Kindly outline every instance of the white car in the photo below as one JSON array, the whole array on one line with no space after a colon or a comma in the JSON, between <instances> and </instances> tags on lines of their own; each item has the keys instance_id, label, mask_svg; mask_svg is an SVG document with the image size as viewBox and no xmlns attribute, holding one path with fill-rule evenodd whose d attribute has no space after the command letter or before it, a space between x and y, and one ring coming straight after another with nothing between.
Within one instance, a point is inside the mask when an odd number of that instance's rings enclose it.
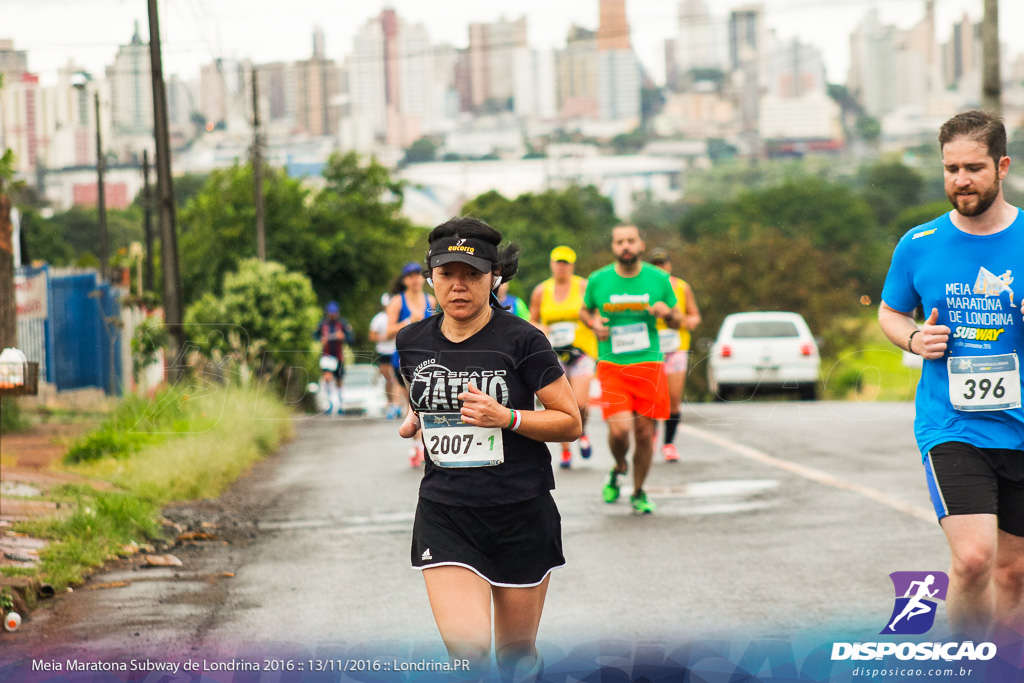
<instances>
[{"instance_id":1,"label":"white car","mask_svg":"<svg viewBox=\"0 0 1024 683\"><path fill-rule=\"evenodd\" d=\"M763 391L797 391L803 400L814 400L817 396L817 389L820 376L820 359L817 343L801 314L789 312L747 312L728 315L723 322L716 340L710 349L708 374L710 391L716 399L725 400L734 392L740 390Z\"/></svg>"},{"instance_id":2,"label":"white car","mask_svg":"<svg viewBox=\"0 0 1024 683\"><path fill-rule=\"evenodd\" d=\"M384 379L376 365L359 363L346 366L341 391L341 413L348 415L363 415L367 417L380 418L385 416L388 406L388 397L386 392Z\"/></svg>"}]
</instances>

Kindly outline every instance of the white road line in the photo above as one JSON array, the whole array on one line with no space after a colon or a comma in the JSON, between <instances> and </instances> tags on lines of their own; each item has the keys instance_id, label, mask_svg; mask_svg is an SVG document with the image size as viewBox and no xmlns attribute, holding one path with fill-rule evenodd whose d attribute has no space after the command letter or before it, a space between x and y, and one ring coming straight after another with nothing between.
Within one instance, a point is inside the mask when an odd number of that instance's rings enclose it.
<instances>
[{"instance_id":1,"label":"white road line","mask_svg":"<svg viewBox=\"0 0 1024 683\"><path fill-rule=\"evenodd\" d=\"M824 485L855 493L905 514L931 523L936 520L935 514L930 510L898 500L876 489L849 482L821 471L769 455L763 452L704 430L687 425L679 424L678 430L716 446L729 450L745 458L789 472Z\"/></svg>"}]
</instances>

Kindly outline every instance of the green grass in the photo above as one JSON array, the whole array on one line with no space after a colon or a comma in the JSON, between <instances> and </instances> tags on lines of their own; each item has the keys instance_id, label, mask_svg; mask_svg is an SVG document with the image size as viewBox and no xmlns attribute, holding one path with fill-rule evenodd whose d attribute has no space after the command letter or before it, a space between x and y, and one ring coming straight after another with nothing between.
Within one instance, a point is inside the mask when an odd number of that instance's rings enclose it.
<instances>
[{"instance_id":1,"label":"green grass","mask_svg":"<svg viewBox=\"0 0 1024 683\"><path fill-rule=\"evenodd\" d=\"M229 387L214 387L196 398L193 385L185 388L170 388L158 393L151 401L133 396L124 399L100 427L72 445L65 457L67 463L91 462L105 457L126 457L141 450L146 445L166 442L171 436L207 431L216 424L216 416L211 414L216 408L217 399L222 399L240 390Z\"/></svg>"},{"instance_id":2,"label":"green grass","mask_svg":"<svg viewBox=\"0 0 1024 683\"><path fill-rule=\"evenodd\" d=\"M255 462L275 449L290 433L289 412L266 392L258 397L256 391L231 388L224 393L197 400L192 410L197 418L186 425L172 419L174 432L156 435L157 440L142 447L128 458L118 455L80 462L69 467L74 472L108 481L125 490L157 504L178 500L216 497L236 478Z\"/></svg>"},{"instance_id":3,"label":"green grass","mask_svg":"<svg viewBox=\"0 0 1024 683\"><path fill-rule=\"evenodd\" d=\"M31 422L25 414L14 397L6 396L8 397L0 397L0 434L7 434L25 430L31 426Z\"/></svg>"},{"instance_id":4,"label":"green grass","mask_svg":"<svg viewBox=\"0 0 1024 683\"><path fill-rule=\"evenodd\" d=\"M4 566L0 568L0 576L13 577L30 577L34 576L38 573L36 569L28 567Z\"/></svg>"},{"instance_id":5,"label":"green grass","mask_svg":"<svg viewBox=\"0 0 1024 683\"><path fill-rule=\"evenodd\" d=\"M73 513L66 517L34 520L20 525L18 529L34 536L55 541L40 553L43 575L58 590L70 584L79 583L88 569L99 565L117 555L123 545L159 536L157 520L160 509L154 504L127 493L111 492L99 492L88 486L62 487L55 495L72 505Z\"/></svg>"},{"instance_id":6,"label":"green grass","mask_svg":"<svg viewBox=\"0 0 1024 683\"><path fill-rule=\"evenodd\" d=\"M216 497L252 464L274 450L291 434L290 411L268 390L213 386L203 392L167 390L150 402L126 399L98 429L77 442L65 464L68 470L115 484L117 491L98 491L91 486L65 485L52 490L47 497L72 512L68 515L19 523L17 530L54 541L41 554L41 574L58 590L81 581L90 570L120 553L123 545L158 539L160 507L171 501Z\"/></svg>"},{"instance_id":7,"label":"green grass","mask_svg":"<svg viewBox=\"0 0 1024 683\"><path fill-rule=\"evenodd\" d=\"M921 371L903 366L903 353L884 336L875 318L871 316L850 321L849 325L860 330L860 341L856 347L844 349L833 358L822 359L822 379L825 397L836 400L879 401L902 401L914 399Z\"/></svg>"}]
</instances>

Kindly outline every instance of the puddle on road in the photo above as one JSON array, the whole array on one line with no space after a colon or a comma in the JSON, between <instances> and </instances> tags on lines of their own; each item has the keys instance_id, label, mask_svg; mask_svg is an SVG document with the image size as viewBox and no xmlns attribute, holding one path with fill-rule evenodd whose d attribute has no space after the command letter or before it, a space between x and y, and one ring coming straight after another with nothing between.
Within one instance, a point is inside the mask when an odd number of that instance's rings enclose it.
<instances>
[{"instance_id":1,"label":"puddle on road","mask_svg":"<svg viewBox=\"0 0 1024 683\"><path fill-rule=\"evenodd\" d=\"M667 497L701 498L726 497L743 497L755 495L778 487L779 480L724 480L718 481L695 482L676 486L646 486L645 490L652 496Z\"/></svg>"},{"instance_id":2,"label":"puddle on road","mask_svg":"<svg viewBox=\"0 0 1024 683\"><path fill-rule=\"evenodd\" d=\"M774 506L775 502L762 494L776 490L781 483L777 480L722 480L697 482L673 486L650 486L645 489L659 506L657 515L682 516L732 514L752 512ZM354 534L389 533L406 533L411 529L414 517L413 513L403 511L364 516L304 519L268 520L257 522L258 529L265 531L276 531L330 529L333 533ZM623 495L624 505L611 506L604 504L587 505L584 514L588 520L594 520L593 512L598 509L602 515L632 515L627 495ZM567 504L561 507L563 518L575 516Z\"/></svg>"},{"instance_id":3,"label":"puddle on road","mask_svg":"<svg viewBox=\"0 0 1024 683\"><path fill-rule=\"evenodd\" d=\"M723 480L717 481L696 482L674 486L649 486L644 488L658 506L655 516L679 516L712 515L747 513L773 507L777 504L773 497L761 495L778 488L780 482L776 480ZM596 503L587 506L585 526L590 526L594 519L593 513L598 512L600 516L622 517L634 515L625 492L618 505ZM579 528L584 518L577 517L564 526ZM563 517L566 511L563 507Z\"/></svg>"}]
</instances>

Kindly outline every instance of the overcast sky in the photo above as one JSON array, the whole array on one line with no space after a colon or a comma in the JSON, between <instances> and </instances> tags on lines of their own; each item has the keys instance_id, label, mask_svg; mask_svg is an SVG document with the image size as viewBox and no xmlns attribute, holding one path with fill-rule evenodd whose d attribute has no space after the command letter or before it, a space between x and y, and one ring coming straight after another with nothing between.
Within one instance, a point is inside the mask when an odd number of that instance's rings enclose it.
<instances>
[{"instance_id":1,"label":"overcast sky","mask_svg":"<svg viewBox=\"0 0 1024 683\"><path fill-rule=\"evenodd\" d=\"M252 58L255 62L290 61L309 56L313 25L323 26L328 56L340 60L350 51L354 31L385 6L394 7L405 20L425 24L433 42L447 42L460 47L468 43L466 24L527 15L529 43L537 47L561 47L571 23L595 29L598 22L598 0L177 0L160 2L166 74L175 73L187 79L197 75L199 66L217 57ZM29 68L51 83L58 68L72 59L92 72L99 72L113 61L117 46L130 40L134 21L140 21L143 41L148 39L146 0L0 0L0 38L13 38L17 49L29 50ZM761 0L767 11L768 23L782 39L797 36L823 50L830 82L845 82L849 60L848 35L871 7L879 8L883 21L906 28L922 18L926 0ZM633 45L649 72L659 81L664 80L663 42L677 32L678 0L626 0ZM1016 53L1024 52L1024 0L1000 0L1001 39ZM966 12L975 20L981 19L983 0L937 0L939 41L947 41L952 23ZM712 14L724 21L728 9L747 3L740 0L711 0Z\"/></svg>"}]
</instances>

